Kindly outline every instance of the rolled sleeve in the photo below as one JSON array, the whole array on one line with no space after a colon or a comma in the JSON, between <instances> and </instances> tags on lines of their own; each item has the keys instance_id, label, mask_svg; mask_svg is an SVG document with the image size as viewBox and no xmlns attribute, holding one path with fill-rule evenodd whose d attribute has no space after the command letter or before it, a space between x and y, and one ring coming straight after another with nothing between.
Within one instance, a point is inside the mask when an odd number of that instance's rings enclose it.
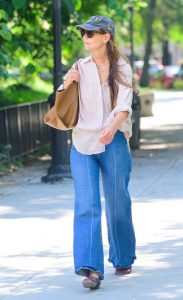
<instances>
[{"instance_id":1,"label":"rolled sleeve","mask_svg":"<svg viewBox=\"0 0 183 300\"><path fill-rule=\"evenodd\" d=\"M117 99L117 103L114 109L113 110L114 116L118 113L122 111L128 111L129 113L129 117L131 117L132 113L132 107L131 109L132 103L132 95L133 93L132 88L123 86L122 87L119 87L118 97ZM121 86L121 84L119 85Z\"/></svg>"},{"instance_id":2,"label":"rolled sleeve","mask_svg":"<svg viewBox=\"0 0 183 300\"><path fill-rule=\"evenodd\" d=\"M131 107L128 107L130 106L123 104L125 105L123 105L116 107L116 109L114 111L114 116L118 113L123 111L127 111L129 113L129 117L131 117L132 113L132 111Z\"/></svg>"},{"instance_id":3,"label":"rolled sleeve","mask_svg":"<svg viewBox=\"0 0 183 300\"><path fill-rule=\"evenodd\" d=\"M129 64L125 64L122 69L121 71L123 75L122 76L123 81L127 83L129 86L127 86L121 83L119 83L119 87L118 94L117 98L116 105L109 115L109 122L113 121L117 113L124 111L128 111L129 114L128 117L131 117L132 113L132 99L133 95L132 82L132 70Z\"/></svg>"}]
</instances>

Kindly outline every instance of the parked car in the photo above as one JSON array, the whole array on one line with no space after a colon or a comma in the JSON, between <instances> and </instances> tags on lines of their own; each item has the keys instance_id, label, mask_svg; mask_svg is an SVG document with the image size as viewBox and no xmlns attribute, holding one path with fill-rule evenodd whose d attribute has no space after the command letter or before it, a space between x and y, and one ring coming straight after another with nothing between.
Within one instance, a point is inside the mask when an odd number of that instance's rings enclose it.
<instances>
[{"instance_id":1,"label":"parked car","mask_svg":"<svg viewBox=\"0 0 183 300\"><path fill-rule=\"evenodd\" d=\"M162 64L161 64L156 60L153 59L149 61L149 67L148 71L149 77L150 82L159 81L163 78L163 68L164 68ZM140 79L142 75L142 71L144 62L140 60L139 61L135 61L134 64L135 74L136 72L139 78Z\"/></svg>"},{"instance_id":2,"label":"parked car","mask_svg":"<svg viewBox=\"0 0 183 300\"><path fill-rule=\"evenodd\" d=\"M164 66L163 72L162 85L165 88L173 88L174 80L176 76L179 72L180 68L180 66L176 65L171 65L167 66Z\"/></svg>"},{"instance_id":3,"label":"parked car","mask_svg":"<svg viewBox=\"0 0 183 300\"><path fill-rule=\"evenodd\" d=\"M180 65L174 65L164 66L156 60L150 60L149 63L149 71L148 69L149 77L149 82L151 86L162 86L165 88L173 88L174 84L178 82L178 86L183 86L183 65L179 66ZM135 72L138 75L139 81L142 75L142 71L144 62L140 60L134 62L134 66Z\"/></svg>"}]
</instances>

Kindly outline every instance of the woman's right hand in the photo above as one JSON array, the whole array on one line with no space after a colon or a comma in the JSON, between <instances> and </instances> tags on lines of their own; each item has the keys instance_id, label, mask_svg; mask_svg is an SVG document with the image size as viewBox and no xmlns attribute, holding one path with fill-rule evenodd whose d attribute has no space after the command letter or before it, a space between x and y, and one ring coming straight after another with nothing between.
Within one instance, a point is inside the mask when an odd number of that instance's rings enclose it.
<instances>
[{"instance_id":1,"label":"woman's right hand","mask_svg":"<svg viewBox=\"0 0 183 300\"><path fill-rule=\"evenodd\" d=\"M64 89L66 89L71 85L73 81L79 82L80 79L78 70L74 70L72 69L70 70L69 70L66 76L66 80L64 82Z\"/></svg>"}]
</instances>

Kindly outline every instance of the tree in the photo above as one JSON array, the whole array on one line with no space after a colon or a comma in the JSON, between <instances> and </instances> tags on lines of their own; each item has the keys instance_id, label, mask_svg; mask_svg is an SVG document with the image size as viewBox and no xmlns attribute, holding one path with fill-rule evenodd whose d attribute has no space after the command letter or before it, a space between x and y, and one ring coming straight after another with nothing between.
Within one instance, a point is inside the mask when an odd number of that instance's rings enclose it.
<instances>
[{"instance_id":1,"label":"tree","mask_svg":"<svg viewBox=\"0 0 183 300\"><path fill-rule=\"evenodd\" d=\"M153 24L155 17L156 0L149 0L149 4L147 9L146 26L146 45L145 49L144 62L142 76L140 81L140 85L143 87L149 86L148 85L148 78L149 60L151 53L152 48L153 32Z\"/></svg>"},{"instance_id":2,"label":"tree","mask_svg":"<svg viewBox=\"0 0 183 300\"><path fill-rule=\"evenodd\" d=\"M13 76L8 71L14 67L18 67L23 74L31 74L46 69L52 69L52 42L53 38L52 29L52 0L47 0L46 5L44 0L33 1L29 0L13 0L9 2L4 0L0 0L0 54L1 52L0 61L1 63L0 76L5 78ZM75 15L77 15L77 10L81 1L77 0L68 1L66 0L62 0L62 18L63 28L69 28L70 24Z\"/></svg>"},{"instance_id":3,"label":"tree","mask_svg":"<svg viewBox=\"0 0 183 300\"><path fill-rule=\"evenodd\" d=\"M153 42L157 40L163 42L166 36L170 39L181 38L181 24L183 8L182 0L127 0L92 0L88 1L80 0L62 0L62 60L64 65L72 64L77 58L83 56L83 51L78 31L75 29L75 25L86 20L89 16L99 14L111 16L116 24L117 34L116 39L119 45L129 44L129 26L130 16L127 4L132 3L135 9L134 30L134 36L135 46L141 43L146 44L146 51L144 69L144 78L147 77L147 61L151 51ZM51 72L53 67L52 50L53 35L52 34L52 0L47 0L46 5L44 0L39 0L35 1L31 0L0 0L0 77L5 78L10 77L17 78L19 82L23 82L33 75L38 75L40 71ZM155 1L157 7L155 17L152 13L150 5ZM154 24L158 29L153 31L152 19ZM18 70L17 74L11 70ZM165 35L165 29L168 34Z\"/></svg>"},{"instance_id":4,"label":"tree","mask_svg":"<svg viewBox=\"0 0 183 300\"><path fill-rule=\"evenodd\" d=\"M155 8L153 14L151 14L151 7L150 9L151 1L145 1L149 4L147 9L143 8L139 10L139 13L135 14L135 23L134 27L139 29L135 31L135 40L136 44L145 44L144 66L143 73L140 84L143 86L148 86L148 67L147 62L152 52L153 44L162 44L162 60L164 64L170 63L170 54L168 49L169 40L183 45L182 27L183 11L183 0L177 0L173 1L169 0L156 0Z\"/></svg>"},{"instance_id":5,"label":"tree","mask_svg":"<svg viewBox=\"0 0 183 300\"><path fill-rule=\"evenodd\" d=\"M157 15L157 19L161 19L162 23L162 31L161 29L162 37L162 42L163 54L162 61L164 65L172 64L171 63L171 56L169 52L169 42L171 38L170 33L172 29L175 25L178 25L176 31L181 33L182 29L183 9L183 1L181 0L169 1L171 0L166 0L162 1L159 1L158 5L161 9L161 14L158 8Z\"/></svg>"}]
</instances>

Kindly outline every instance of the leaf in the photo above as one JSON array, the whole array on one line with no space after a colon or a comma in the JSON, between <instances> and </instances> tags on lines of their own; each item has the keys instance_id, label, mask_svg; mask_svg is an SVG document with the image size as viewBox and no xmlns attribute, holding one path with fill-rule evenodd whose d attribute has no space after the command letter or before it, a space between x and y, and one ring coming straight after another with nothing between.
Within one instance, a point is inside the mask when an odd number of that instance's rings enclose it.
<instances>
[{"instance_id":1,"label":"leaf","mask_svg":"<svg viewBox=\"0 0 183 300\"><path fill-rule=\"evenodd\" d=\"M7 23L3 23L1 24L0 35L2 36L4 40L11 41L12 37L12 35L9 29L6 24Z\"/></svg>"},{"instance_id":2,"label":"leaf","mask_svg":"<svg viewBox=\"0 0 183 300\"><path fill-rule=\"evenodd\" d=\"M80 0L78 0L75 6L75 10L78 11L80 10L82 5L82 1Z\"/></svg>"},{"instance_id":3,"label":"leaf","mask_svg":"<svg viewBox=\"0 0 183 300\"><path fill-rule=\"evenodd\" d=\"M4 40L11 41L12 37L11 33L9 33L11 32L6 29L2 29L1 31L0 29L0 36L2 36Z\"/></svg>"},{"instance_id":4,"label":"leaf","mask_svg":"<svg viewBox=\"0 0 183 300\"><path fill-rule=\"evenodd\" d=\"M6 69L7 68L5 68L1 66L0 67L0 77L2 77L6 79L8 77L8 73Z\"/></svg>"},{"instance_id":5,"label":"leaf","mask_svg":"<svg viewBox=\"0 0 183 300\"><path fill-rule=\"evenodd\" d=\"M0 9L0 19L8 20L8 16L6 12L4 10Z\"/></svg>"},{"instance_id":6,"label":"leaf","mask_svg":"<svg viewBox=\"0 0 183 300\"><path fill-rule=\"evenodd\" d=\"M20 59L15 57L13 61L13 66L16 67L20 67Z\"/></svg>"},{"instance_id":7,"label":"leaf","mask_svg":"<svg viewBox=\"0 0 183 300\"><path fill-rule=\"evenodd\" d=\"M120 18L123 14L123 10L121 1L112 0L108 0L108 5L109 9L114 11L114 15L119 17L120 15Z\"/></svg>"},{"instance_id":8,"label":"leaf","mask_svg":"<svg viewBox=\"0 0 183 300\"><path fill-rule=\"evenodd\" d=\"M25 70L26 72L31 74L35 72L36 70L35 66L33 64L29 63L25 68Z\"/></svg>"},{"instance_id":9,"label":"leaf","mask_svg":"<svg viewBox=\"0 0 183 300\"><path fill-rule=\"evenodd\" d=\"M71 0L71 3L69 3L73 6L75 6L73 7L77 10L81 8L82 4L82 0Z\"/></svg>"},{"instance_id":10,"label":"leaf","mask_svg":"<svg viewBox=\"0 0 183 300\"><path fill-rule=\"evenodd\" d=\"M12 63L12 59L11 55L3 54L5 53L0 53L0 64L3 64L1 65L6 64L11 64Z\"/></svg>"},{"instance_id":11,"label":"leaf","mask_svg":"<svg viewBox=\"0 0 183 300\"><path fill-rule=\"evenodd\" d=\"M12 0L12 3L15 9L20 9L25 7L26 5L26 0Z\"/></svg>"}]
</instances>

